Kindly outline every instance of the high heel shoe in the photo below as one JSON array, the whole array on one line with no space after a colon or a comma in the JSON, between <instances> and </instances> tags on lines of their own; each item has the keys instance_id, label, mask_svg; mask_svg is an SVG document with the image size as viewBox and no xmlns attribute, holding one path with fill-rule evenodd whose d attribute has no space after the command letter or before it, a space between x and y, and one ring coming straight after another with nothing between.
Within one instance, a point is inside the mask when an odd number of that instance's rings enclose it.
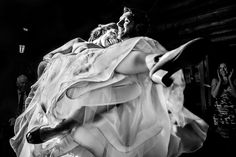
<instances>
[{"instance_id":1,"label":"high heel shoe","mask_svg":"<svg viewBox=\"0 0 236 157\"><path fill-rule=\"evenodd\" d=\"M51 132L52 132L53 128L47 127L39 126L37 127L36 127L29 131L26 135L26 139L28 143L33 144L38 144L43 143L49 140L54 137Z\"/></svg>"},{"instance_id":2,"label":"high heel shoe","mask_svg":"<svg viewBox=\"0 0 236 157\"><path fill-rule=\"evenodd\" d=\"M203 38L197 38L190 41L171 51L167 52L163 55L161 57L157 56L156 62L155 64L150 71L150 76L154 82L161 83L168 87L172 84L173 80L170 78L173 73L184 67L189 65L193 65L198 63L205 57L209 50L210 41L207 40Z\"/></svg>"},{"instance_id":3,"label":"high heel shoe","mask_svg":"<svg viewBox=\"0 0 236 157\"><path fill-rule=\"evenodd\" d=\"M79 124L76 120L70 119L68 120L64 120L53 128L44 126L39 126L34 128L26 134L26 138L28 142L29 143L34 144L38 144L43 143L57 136L66 134L71 131L73 127L77 126Z\"/></svg>"},{"instance_id":4,"label":"high heel shoe","mask_svg":"<svg viewBox=\"0 0 236 157\"><path fill-rule=\"evenodd\" d=\"M169 87L173 82L173 80L170 75L171 75L171 72L170 72L160 69L161 70L157 70L153 75L152 73L151 79L154 83L161 84L167 87Z\"/></svg>"}]
</instances>

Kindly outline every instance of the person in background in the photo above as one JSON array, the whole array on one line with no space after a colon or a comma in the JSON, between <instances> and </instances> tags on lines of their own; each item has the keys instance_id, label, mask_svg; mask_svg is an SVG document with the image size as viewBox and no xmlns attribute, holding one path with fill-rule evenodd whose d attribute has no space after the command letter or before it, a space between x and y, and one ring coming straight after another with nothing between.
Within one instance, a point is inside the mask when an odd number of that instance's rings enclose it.
<instances>
[{"instance_id":1,"label":"person in background","mask_svg":"<svg viewBox=\"0 0 236 157\"><path fill-rule=\"evenodd\" d=\"M15 117L12 117L9 121L11 126L14 126L15 120L27 107L26 103L25 102L26 99L29 93L30 88L29 85L29 81L27 76L23 74L21 74L16 78L16 82L17 92L16 90L17 96L17 103Z\"/></svg>"},{"instance_id":2,"label":"person in background","mask_svg":"<svg viewBox=\"0 0 236 157\"><path fill-rule=\"evenodd\" d=\"M211 84L211 94L213 98L213 103L211 109L212 109L213 127L214 134L215 136L213 140L217 143L213 144L218 148L216 152L218 152L217 155L224 155L234 153L235 142L236 138L236 83L235 79L233 75L234 73L234 69L229 66L226 62L221 62L218 67L216 71L217 75L217 77L213 78Z\"/></svg>"},{"instance_id":3,"label":"person in background","mask_svg":"<svg viewBox=\"0 0 236 157\"><path fill-rule=\"evenodd\" d=\"M11 147L9 143L9 139L14 135L14 126L16 118L21 114L26 107L24 102L26 98L29 91L29 81L28 77L23 73L18 74L20 75L9 75L8 80L4 80L7 88L8 89L2 88L1 89L4 94L5 95L1 95L0 103L1 121L0 120L1 127L0 131L1 155L9 157L15 157L15 154Z\"/></svg>"}]
</instances>

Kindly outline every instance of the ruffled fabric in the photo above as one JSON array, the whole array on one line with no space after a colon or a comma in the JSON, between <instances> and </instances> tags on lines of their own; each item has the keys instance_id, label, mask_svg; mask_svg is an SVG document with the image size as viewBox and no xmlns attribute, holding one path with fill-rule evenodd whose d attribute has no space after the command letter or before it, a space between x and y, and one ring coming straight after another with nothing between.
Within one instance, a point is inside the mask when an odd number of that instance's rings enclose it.
<instances>
[{"instance_id":1,"label":"ruffled fabric","mask_svg":"<svg viewBox=\"0 0 236 157\"><path fill-rule=\"evenodd\" d=\"M208 126L204 121L183 107L183 103L184 99L183 92L185 85L182 71L178 71L173 75L174 83L168 88L160 84L153 84L147 73L135 75L125 75L116 73L115 69L130 52L141 50L148 55L155 53L160 55L167 52L157 41L144 37L137 37L122 42L105 49L97 48L86 43L72 42L72 50L68 53L55 53L50 59L44 72L38 81L31 87L36 90L34 96L25 112L18 117L15 124L15 136L9 140L18 157L51 156L79 156L88 157L96 155L107 157L116 157L157 156L161 157L172 156L177 156L184 152L191 152L200 148L205 139ZM73 129L72 133L62 137L59 136L42 144L35 145L27 143L25 137L26 133L36 126L47 125L53 127L63 120L72 117L80 122L82 121L83 125ZM85 108L83 119L82 117L76 114L81 108Z\"/></svg>"}]
</instances>

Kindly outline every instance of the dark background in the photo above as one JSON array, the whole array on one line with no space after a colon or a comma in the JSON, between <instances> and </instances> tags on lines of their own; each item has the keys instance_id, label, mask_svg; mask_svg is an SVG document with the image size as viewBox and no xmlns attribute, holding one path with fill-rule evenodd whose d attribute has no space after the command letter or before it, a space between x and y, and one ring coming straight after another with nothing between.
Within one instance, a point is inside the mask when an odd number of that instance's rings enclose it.
<instances>
[{"instance_id":1,"label":"dark background","mask_svg":"<svg viewBox=\"0 0 236 157\"><path fill-rule=\"evenodd\" d=\"M15 84L16 78L19 74L23 73L29 76L32 85L36 79L36 69L39 62L45 54L76 37L81 37L87 41L90 31L99 24L104 24L110 22L117 22L123 10L123 6L135 7L146 11L149 15L151 22L151 27L149 36L159 41L165 47L170 50L189 40L200 36L205 37L213 42L215 49L209 56L209 61L210 75L214 75L214 69L218 62L223 59L235 66L235 59L234 55L236 47L236 0L92 0L0 0L0 71L1 76L0 79L1 84L0 91L0 114L1 128L8 126L8 120L11 116L15 106L9 103L9 97L15 89ZM19 44L26 45L25 53L19 54ZM22 29L27 27L28 31Z\"/></svg>"},{"instance_id":2,"label":"dark background","mask_svg":"<svg viewBox=\"0 0 236 157\"><path fill-rule=\"evenodd\" d=\"M122 11L124 5L138 8L147 11L151 20L151 27L149 36L157 40L168 49L174 48L192 38L202 36L209 38L218 46L230 49L225 53L218 49L221 57L226 55L235 50L235 44L236 32L235 28L236 22L236 15L235 11L236 7L234 0L144 0L71 0L0 0L0 45L0 54L2 59L1 66L3 68L2 73L1 82L6 82L7 77L12 70L17 73L23 72L28 73L34 80L35 68L38 63L46 53L58 47L68 41L76 37L81 37L87 40L91 30L99 24L107 23L113 21L117 22ZM26 49L24 54L19 54L19 44L26 44ZM27 32L22 29L27 28Z\"/></svg>"}]
</instances>

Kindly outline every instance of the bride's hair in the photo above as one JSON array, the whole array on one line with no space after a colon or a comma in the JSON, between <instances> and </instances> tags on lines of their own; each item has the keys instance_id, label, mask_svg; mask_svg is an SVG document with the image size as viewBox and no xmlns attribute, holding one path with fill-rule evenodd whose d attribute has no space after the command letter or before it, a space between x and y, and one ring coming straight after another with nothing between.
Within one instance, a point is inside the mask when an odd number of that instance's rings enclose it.
<instances>
[{"instance_id":1,"label":"bride's hair","mask_svg":"<svg viewBox=\"0 0 236 157\"><path fill-rule=\"evenodd\" d=\"M92 42L100 37L104 34L106 33L106 31L111 29L115 29L117 30L118 28L116 24L117 23L112 22L111 23L105 24L99 24L98 27L97 27L91 31L90 36L88 40L90 42Z\"/></svg>"}]
</instances>

